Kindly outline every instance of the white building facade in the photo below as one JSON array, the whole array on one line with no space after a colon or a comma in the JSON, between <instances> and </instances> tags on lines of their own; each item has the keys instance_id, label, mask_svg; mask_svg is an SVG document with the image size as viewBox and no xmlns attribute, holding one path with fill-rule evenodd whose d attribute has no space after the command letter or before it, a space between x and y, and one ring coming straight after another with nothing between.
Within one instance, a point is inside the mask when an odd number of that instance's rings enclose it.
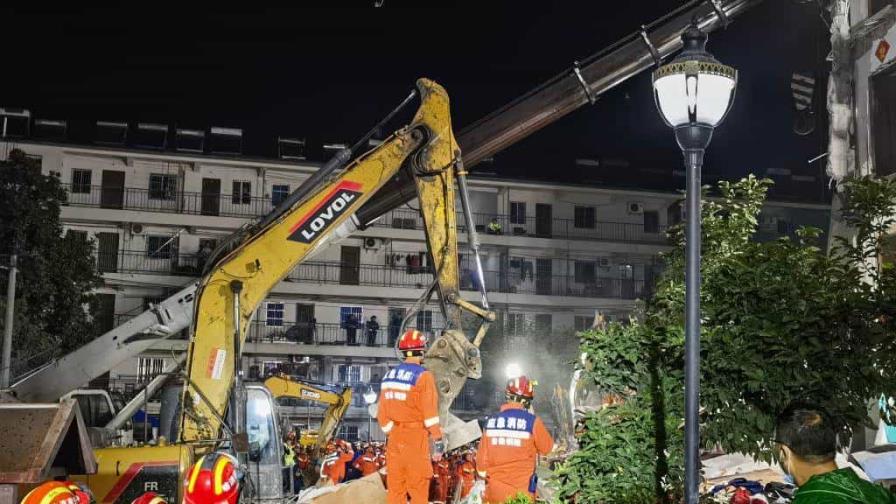
<instances>
[{"instance_id":1,"label":"white building facade","mask_svg":"<svg viewBox=\"0 0 896 504\"><path fill-rule=\"evenodd\" d=\"M101 323L109 328L145 310L150 305L197 279L209 251L236 230L270 211L279 201L318 168L319 164L297 159L257 159L181 151L62 144L24 138L4 143L3 156L15 147L40 160L43 173L57 175L68 191L68 201L61 211L65 229L95 241L98 269L103 277ZM531 327L548 337L557 332L580 330L590 325L597 310L612 319L625 319L649 291L658 272L658 253L669 249L664 232L676 217L680 194L616 190L475 177L470 180L472 206L481 238L487 289L492 306L499 314L498 325L507 336ZM383 438L377 427L371 431L361 396L370 384L376 384L396 359L392 345L398 335L400 322L431 280L421 220L414 201L383 216L375 225L346 239L300 265L272 290L252 321L243 358L250 380L281 371L314 381L353 386L356 399L343 425L342 435L350 439ZM174 353L186 349L186 340L173 339L110 371L108 386L128 396L159 372ZM762 233L772 236L791 233L800 224L827 228L829 206L770 203L764 213ZM291 423L300 427L315 427L322 409L294 401L284 401ZM460 234L461 289L468 300L478 300L464 233ZM410 325L433 335L445 325L437 306L431 306L417 314ZM497 218L501 233L488 233L488 225ZM375 316L379 328L368 322Z\"/></svg>"}]
</instances>

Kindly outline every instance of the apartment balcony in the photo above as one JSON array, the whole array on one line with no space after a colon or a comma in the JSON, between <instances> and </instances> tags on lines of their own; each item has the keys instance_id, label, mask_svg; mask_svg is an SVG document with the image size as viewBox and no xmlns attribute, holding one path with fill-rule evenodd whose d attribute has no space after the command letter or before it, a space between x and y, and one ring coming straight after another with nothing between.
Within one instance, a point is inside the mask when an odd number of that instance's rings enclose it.
<instances>
[{"instance_id":1,"label":"apartment balcony","mask_svg":"<svg viewBox=\"0 0 896 504\"><path fill-rule=\"evenodd\" d=\"M306 345L341 346L367 347L378 348L393 348L400 333L400 327L394 326L385 326L376 331L369 331L361 324L351 326L346 324L279 320L273 321L255 319L250 326L247 338L248 342L261 343L282 343ZM441 332L443 328L439 327L427 327L420 330L431 337ZM410 326L405 329L414 329L417 327Z\"/></svg>"},{"instance_id":2,"label":"apartment balcony","mask_svg":"<svg viewBox=\"0 0 896 504\"><path fill-rule=\"evenodd\" d=\"M601 221L579 222L577 227L575 219L561 218L541 219L533 217L512 220L508 214L474 213L473 221L477 231L489 235L554 239L589 240L666 245L668 241L665 226L646 228L642 223L625 223ZM419 212L407 209L397 209L386 214L374 223L374 227L423 230L423 222ZM459 232L465 232L466 227L463 216L459 212L457 219Z\"/></svg>"},{"instance_id":3,"label":"apartment balcony","mask_svg":"<svg viewBox=\"0 0 896 504\"><path fill-rule=\"evenodd\" d=\"M638 299L645 295L646 281L621 278L582 277L511 269L507 271L484 271L487 291L497 293L550 296L562 296L587 298ZM358 286L422 289L430 285L433 279L431 270L423 267L372 265L348 265L335 261L313 261L299 264L287 276L285 281L290 282ZM193 255L150 256L144 251L122 251L113 259L110 254L99 254L98 263L100 272L190 276L198 276L202 266L200 259ZM460 283L461 290L478 291L472 271L462 267Z\"/></svg>"},{"instance_id":4,"label":"apartment balcony","mask_svg":"<svg viewBox=\"0 0 896 504\"><path fill-rule=\"evenodd\" d=\"M185 215L239 218L255 218L265 215L273 209L271 198L183 191L160 192L142 188L114 188L98 186L74 186L70 184L62 184L68 192L66 205L76 207L88 207ZM480 233L513 237L603 241L657 245L667 245L666 227L658 226L647 229L643 224L596 221L579 222L566 218L541 219L533 217L512 220L508 214L476 213L473 219L475 226ZM374 223L372 227L402 230L423 230L423 223L419 212L408 209L396 209L385 214ZM466 231L463 216L459 212L457 220L459 233ZM500 228L500 232L490 231L489 225L494 221Z\"/></svg>"}]
</instances>

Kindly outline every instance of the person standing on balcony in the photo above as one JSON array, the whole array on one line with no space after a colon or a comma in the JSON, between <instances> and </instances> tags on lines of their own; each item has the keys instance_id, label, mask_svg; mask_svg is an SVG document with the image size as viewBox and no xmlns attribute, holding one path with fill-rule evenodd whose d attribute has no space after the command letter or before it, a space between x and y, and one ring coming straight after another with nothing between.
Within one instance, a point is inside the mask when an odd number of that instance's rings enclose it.
<instances>
[{"instance_id":1,"label":"person standing on balcony","mask_svg":"<svg viewBox=\"0 0 896 504\"><path fill-rule=\"evenodd\" d=\"M392 313L389 320L388 333L389 331L389 346L394 347L399 335L401 327L402 320L400 315L394 310L389 310L393 312Z\"/></svg>"},{"instance_id":2,"label":"person standing on balcony","mask_svg":"<svg viewBox=\"0 0 896 504\"><path fill-rule=\"evenodd\" d=\"M345 320L344 325L346 331L347 345L357 345L356 335L359 323L357 318L353 312L347 315Z\"/></svg>"},{"instance_id":3,"label":"person standing on balcony","mask_svg":"<svg viewBox=\"0 0 896 504\"><path fill-rule=\"evenodd\" d=\"M405 359L403 363L389 371L382 382L379 400L378 423L387 436L386 447L388 504L407 504L409 496L411 504L426 504L433 471L431 460L440 461L444 453L444 442L438 414L438 394L433 374L422 366L423 356L426 349L426 336L419 331L411 329L403 334L397 345ZM430 454L430 437L434 442L434 449Z\"/></svg>"},{"instance_id":4,"label":"person standing on balcony","mask_svg":"<svg viewBox=\"0 0 896 504\"><path fill-rule=\"evenodd\" d=\"M377 335L380 328L378 321L376 316L371 316L369 320L367 321L366 326L367 346L376 346L376 341Z\"/></svg>"}]
</instances>

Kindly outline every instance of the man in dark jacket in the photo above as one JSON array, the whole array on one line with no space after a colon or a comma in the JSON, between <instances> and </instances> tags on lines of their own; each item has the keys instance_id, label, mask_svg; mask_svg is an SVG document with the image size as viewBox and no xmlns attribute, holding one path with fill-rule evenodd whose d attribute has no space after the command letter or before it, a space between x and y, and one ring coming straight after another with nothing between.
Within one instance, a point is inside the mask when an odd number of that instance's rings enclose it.
<instances>
[{"instance_id":1,"label":"man in dark jacket","mask_svg":"<svg viewBox=\"0 0 896 504\"><path fill-rule=\"evenodd\" d=\"M862 479L850 468L838 469L835 462L836 446L836 432L830 417L820 408L802 403L793 403L777 418L776 439L781 467L793 477L799 488L794 495L793 504L896 504L896 496L884 488Z\"/></svg>"}]
</instances>

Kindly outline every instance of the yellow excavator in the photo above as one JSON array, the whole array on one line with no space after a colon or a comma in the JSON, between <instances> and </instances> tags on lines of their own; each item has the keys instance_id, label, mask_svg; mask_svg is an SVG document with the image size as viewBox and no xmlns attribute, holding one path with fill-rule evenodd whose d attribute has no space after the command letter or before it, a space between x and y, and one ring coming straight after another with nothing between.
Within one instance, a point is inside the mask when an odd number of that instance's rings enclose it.
<instances>
[{"instance_id":1,"label":"yellow excavator","mask_svg":"<svg viewBox=\"0 0 896 504\"><path fill-rule=\"evenodd\" d=\"M87 483L101 502L128 502L150 489L178 502L182 498L179 481L195 458L216 449L235 453L247 478L241 496L246 501L284 499L281 467L283 452L273 393L260 384L245 384L240 362L241 349L254 313L273 287L295 267L337 239L349 235L356 227L355 212L397 175L414 179L435 279L408 314L405 324L436 295L449 327L433 343L426 356L426 366L434 373L440 394L439 411L449 449L474 441L481 435L476 421L466 423L449 413L449 407L467 379L481 377L479 346L495 314L488 309L476 234L466 188L466 174L451 123L447 92L432 80L419 79L415 91L353 147L339 152L259 222L242 230L215 250L195 293L193 326L186 360L176 439L170 443L132 448L103 448L95 451L99 472L79 478ZM459 291L456 200L458 196L463 208L467 232L480 279L481 307L462 298ZM412 120L370 151L351 159L370 138L417 96L421 102ZM471 313L479 322L471 339L463 333L462 312Z\"/></svg>"},{"instance_id":2,"label":"yellow excavator","mask_svg":"<svg viewBox=\"0 0 896 504\"><path fill-rule=\"evenodd\" d=\"M341 387L341 392L336 392L334 386L320 385L305 381L292 378L284 374L278 374L269 377L264 382L264 386L270 391L274 398L288 397L321 403L328 405L319 428L315 430L306 429L300 434L299 442L301 446L311 450L312 458L317 458L320 452L333 437L339 425L351 404L352 396L352 387Z\"/></svg>"}]
</instances>

